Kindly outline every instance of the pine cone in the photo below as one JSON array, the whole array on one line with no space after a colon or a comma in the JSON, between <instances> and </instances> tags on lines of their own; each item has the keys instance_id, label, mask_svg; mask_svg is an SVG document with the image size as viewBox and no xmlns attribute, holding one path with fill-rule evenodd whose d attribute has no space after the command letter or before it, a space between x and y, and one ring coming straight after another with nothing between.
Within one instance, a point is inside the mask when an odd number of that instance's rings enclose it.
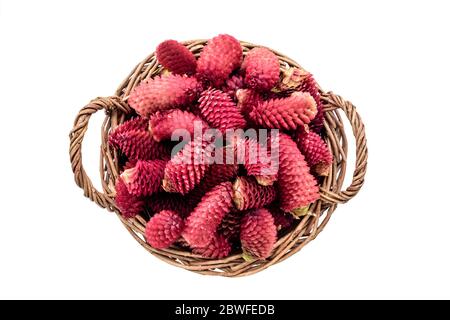
<instances>
[{"instance_id":1,"label":"pine cone","mask_svg":"<svg viewBox=\"0 0 450 320\"><path fill-rule=\"evenodd\" d=\"M278 176L279 192L281 205L281 209L286 212L290 212L297 216L306 214L310 204L319 198L319 189L315 179L310 173L310 169L303 156L297 147L295 142L286 134L280 133L278 144L275 138L271 140L271 148L279 148L279 167Z\"/></svg>"},{"instance_id":2,"label":"pine cone","mask_svg":"<svg viewBox=\"0 0 450 320\"><path fill-rule=\"evenodd\" d=\"M152 217L149 221L146 226L145 232L145 236L148 243L153 247L159 249L163 249L168 247L176 241L180 236L183 230L184 226L184 222L182 218L176 213L169 210L165 210L158 213Z\"/></svg>"},{"instance_id":3,"label":"pine cone","mask_svg":"<svg viewBox=\"0 0 450 320\"><path fill-rule=\"evenodd\" d=\"M153 213L157 213L164 210L168 210L173 211L180 215L183 218L187 217L191 212L190 208L186 204L186 199L179 194L162 192L153 194L149 197L147 201L147 205L152 212Z\"/></svg>"},{"instance_id":4,"label":"pine cone","mask_svg":"<svg viewBox=\"0 0 450 320\"><path fill-rule=\"evenodd\" d=\"M231 98L225 93L217 89L208 89L201 93L199 100L199 108L201 116L206 120L209 125L213 128L219 129L223 133L225 133L226 129L233 129L244 128L246 125L246 121Z\"/></svg>"},{"instance_id":5,"label":"pine cone","mask_svg":"<svg viewBox=\"0 0 450 320\"><path fill-rule=\"evenodd\" d=\"M165 170L163 184L163 189L168 192L177 192L184 195L193 189L197 185L198 185L206 173L209 166L209 159L211 152L209 152L210 144L200 138L187 143L167 164Z\"/></svg>"},{"instance_id":6,"label":"pine cone","mask_svg":"<svg viewBox=\"0 0 450 320\"><path fill-rule=\"evenodd\" d=\"M144 198L136 196L130 194L125 184L121 178L117 178L115 188L116 190L115 203L117 207L120 211L123 217L130 218L134 217L140 213L144 210L145 202Z\"/></svg>"},{"instance_id":7,"label":"pine cone","mask_svg":"<svg viewBox=\"0 0 450 320\"><path fill-rule=\"evenodd\" d=\"M227 238L222 235L218 235L216 234L209 243L209 244L203 247L198 247L193 249L193 253L198 254L205 258L220 259L228 256L231 251L231 246Z\"/></svg>"},{"instance_id":8,"label":"pine cone","mask_svg":"<svg viewBox=\"0 0 450 320\"><path fill-rule=\"evenodd\" d=\"M126 185L129 192L134 195L139 196L148 196L160 190L162 181L164 174L164 169L167 161L159 160L153 160L149 161L139 160L133 168L125 170L121 175L122 179Z\"/></svg>"},{"instance_id":9,"label":"pine cone","mask_svg":"<svg viewBox=\"0 0 450 320\"><path fill-rule=\"evenodd\" d=\"M206 83L215 87L220 87L234 70L240 66L242 61L242 48L238 40L229 35L220 35L211 39L203 49L197 63L197 72L200 79Z\"/></svg>"},{"instance_id":10,"label":"pine cone","mask_svg":"<svg viewBox=\"0 0 450 320\"><path fill-rule=\"evenodd\" d=\"M293 67L283 71L282 78L277 88L280 91L286 91L297 90L303 84L305 80L310 74L310 73L302 68Z\"/></svg>"},{"instance_id":11,"label":"pine cone","mask_svg":"<svg viewBox=\"0 0 450 320\"><path fill-rule=\"evenodd\" d=\"M136 160L150 160L159 159L168 160L170 157L170 150L166 145L156 142L148 131L143 131L133 130L117 134L114 135L114 139L110 139L110 142L114 148L121 150L127 157L129 161Z\"/></svg>"},{"instance_id":12,"label":"pine cone","mask_svg":"<svg viewBox=\"0 0 450 320\"><path fill-rule=\"evenodd\" d=\"M272 128L290 130L294 130L301 126L307 124L316 116L317 110L316 104L313 98L309 93L295 92L290 97L277 99L273 99L259 103L255 106L249 114L249 118L255 123L266 128Z\"/></svg>"},{"instance_id":13,"label":"pine cone","mask_svg":"<svg viewBox=\"0 0 450 320\"><path fill-rule=\"evenodd\" d=\"M126 121L114 129L109 135L109 142L111 146L117 147L120 139L118 139L123 133L131 131L143 131L147 130L148 121L144 118L138 117L136 117Z\"/></svg>"},{"instance_id":14,"label":"pine cone","mask_svg":"<svg viewBox=\"0 0 450 320\"><path fill-rule=\"evenodd\" d=\"M270 256L272 250L277 239L277 233L273 218L269 211L265 208L261 209L252 210L243 217L241 225L241 232L240 236L243 252L244 259L248 260L259 259L264 259Z\"/></svg>"},{"instance_id":15,"label":"pine cone","mask_svg":"<svg viewBox=\"0 0 450 320\"><path fill-rule=\"evenodd\" d=\"M260 208L264 206L269 204L275 200L276 196L276 192L274 186L261 186L254 180L249 177L238 177L235 181L233 185L233 199L235 206L238 210L243 210L255 208Z\"/></svg>"},{"instance_id":16,"label":"pine cone","mask_svg":"<svg viewBox=\"0 0 450 320\"><path fill-rule=\"evenodd\" d=\"M162 77L158 76L153 79L148 79L137 86L131 93L128 100L129 105L140 115L146 118L157 111L161 111L191 103L197 98L198 94L201 90L201 87L196 78L170 74Z\"/></svg>"},{"instance_id":17,"label":"pine cone","mask_svg":"<svg viewBox=\"0 0 450 320\"><path fill-rule=\"evenodd\" d=\"M232 209L232 186L230 182L225 182L218 185L205 194L198 205L186 220L186 227L183 233L185 240L189 243L191 247L204 247L208 245L216 233L217 229L225 215Z\"/></svg>"},{"instance_id":18,"label":"pine cone","mask_svg":"<svg viewBox=\"0 0 450 320\"><path fill-rule=\"evenodd\" d=\"M243 217L243 212L235 210L232 210L226 214L218 228L218 234L222 235L226 238L232 241L239 239L241 221Z\"/></svg>"},{"instance_id":19,"label":"pine cone","mask_svg":"<svg viewBox=\"0 0 450 320\"><path fill-rule=\"evenodd\" d=\"M244 87L244 81L242 76L238 74L236 74L227 79L223 87L222 86L222 91L229 95L233 100L233 101L237 101L236 92Z\"/></svg>"},{"instance_id":20,"label":"pine cone","mask_svg":"<svg viewBox=\"0 0 450 320\"><path fill-rule=\"evenodd\" d=\"M296 139L297 145L300 150L304 156L311 170L320 176L327 176L333 161L333 156L329 149L327 145L317 133L312 131L308 131L306 132L298 133Z\"/></svg>"},{"instance_id":21,"label":"pine cone","mask_svg":"<svg viewBox=\"0 0 450 320\"><path fill-rule=\"evenodd\" d=\"M249 87L258 90L271 90L277 83L279 81L280 67L279 61L276 55L269 49L262 47L254 48L248 52L242 64L241 69L245 71L245 84Z\"/></svg>"},{"instance_id":22,"label":"pine cone","mask_svg":"<svg viewBox=\"0 0 450 320\"><path fill-rule=\"evenodd\" d=\"M199 117L190 112L177 109L175 109L165 112L157 112L150 117L149 126L149 130L156 141L166 140L170 140L175 130L180 129L187 131L191 136L194 136L194 131L196 127L200 134L201 133L208 128L208 125Z\"/></svg>"},{"instance_id":23,"label":"pine cone","mask_svg":"<svg viewBox=\"0 0 450 320\"><path fill-rule=\"evenodd\" d=\"M237 101L238 101L237 107L247 119L249 114L255 105L263 102L263 98L259 95L259 93L253 90L249 89L238 89L236 92Z\"/></svg>"},{"instance_id":24,"label":"pine cone","mask_svg":"<svg viewBox=\"0 0 450 320\"><path fill-rule=\"evenodd\" d=\"M197 65L196 59L192 52L180 43L174 40L166 40L158 45L156 52L156 56L161 65L170 71L175 74L186 74L191 75L195 73Z\"/></svg>"}]
</instances>

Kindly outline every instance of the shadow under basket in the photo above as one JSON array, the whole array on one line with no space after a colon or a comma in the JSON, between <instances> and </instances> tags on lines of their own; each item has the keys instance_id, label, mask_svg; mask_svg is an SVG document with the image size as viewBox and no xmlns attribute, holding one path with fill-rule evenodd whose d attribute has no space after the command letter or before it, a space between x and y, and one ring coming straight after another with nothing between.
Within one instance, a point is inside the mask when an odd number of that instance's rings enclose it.
<instances>
[{"instance_id":1,"label":"shadow under basket","mask_svg":"<svg viewBox=\"0 0 450 320\"><path fill-rule=\"evenodd\" d=\"M84 190L84 195L102 207L114 212L133 237L149 252L167 263L201 274L234 277L254 274L286 259L299 251L322 231L339 204L345 203L354 197L363 185L368 155L364 125L353 104L334 94L320 89L321 99L324 106L324 127L325 139L334 155L334 161L328 176L323 179L320 186L320 199L313 203L310 210L313 214L302 217L294 228L280 237L274 247L271 256L264 260L246 261L242 258L242 254L235 254L223 259L207 259L193 253L181 246L172 246L168 249L158 250L147 244L144 237L146 221L141 215L130 219L123 218L115 204L115 182L119 175L119 154L108 143L108 134L126 120L133 111L126 102L128 95L141 81L159 74L163 71L153 53L143 61L139 63L119 87L114 96L97 98L81 109L76 118L70 136L70 158L76 184ZM106 110L101 132L100 169L103 192L97 190L84 170L82 160L82 144L91 115L102 109ZM351 185L344 190L343 184L347 169L348 146L342 115L348 118L356 144L356 162ZM184 45L198 57L207 40L184 41ZM272 51L279 57L281 68L300 67L296 62L278 52ZM257 46L246 42L241 42L244 53Z\"/></svg>"}]
</instances>

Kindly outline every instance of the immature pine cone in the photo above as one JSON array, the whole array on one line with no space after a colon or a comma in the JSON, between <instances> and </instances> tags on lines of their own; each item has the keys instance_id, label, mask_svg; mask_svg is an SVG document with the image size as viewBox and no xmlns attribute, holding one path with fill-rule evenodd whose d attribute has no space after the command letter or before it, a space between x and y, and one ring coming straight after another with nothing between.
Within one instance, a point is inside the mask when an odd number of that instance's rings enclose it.
<instances>
[{"instance_id":1,"label":"immature pine cone","mask_svg":"<svg viewBox=\"0 0 450 320\"><path fill-rule=\"evenodd\" d=\"M275 200L276 196L276 192L274 186L263 186L259 185L256 181L249 177L238 177L235 181L233 185L233 199L235 206L238 210L243 210L255 208L259 208L269 204Z\"/></svg>"},{"instance_id":2,"label":"immature pine cone","mask_svg":"<svg viewBox=\"0 0 450 320\"><path fill-rule=\"evenodd\" d=\"M156 213L164 210L168 210L173 211L180 215L183 218L187 217L191 211L189 207L186 204L186 199L179 194L169 193L165 192L156 193L151 195L147 200L147 205L151 212Z\"/></svg>"},{"instance_id":3,"label":"immature pine cone","mask_svg":"<svg viewBox=\"0 0 450 320\"><path fill-rule=\"evenodd\" d=\"M242 59L242 48L238 40L229 35L220 35L211 39L203 49L197 63L197 72L200 79L215 87L220 87L233 71L241 65Z\"/></svg>"},{"instance_id":4,"label":"immature pine cone","mask_svg":"<svg viewBox=\"0 0 450 320\"><path fill-rule=\"evenodd\" d=\"M256 259L265 259L269 256L277 239L277 231L275 226L273 217L267 209L260 209L252 210L243 217L241 225L241 232L240 237L243 251L244 259L251 260Z\"/></svg>"},{"instance_id":5,"label":"immature pine cone","mask_svg":"<svg viewBox=\"0 0 450 320\"><path fill-rule=\"evenodd\" d=\"M122 151L130 161L137 160L147 160L162 159L166 160L170 158L170 151L168 147L155 141L152 137L149 131L132 130L114 135L113 139L110 138L110 142L113 147Z\"/></svg>"},{"instance_id":6,"label":"immature pine cone","mask_svg":"<svg viewBox=\"0 0 450 320\"><path fill-rule=\"evenodd\" d=\"M202 140L202 138L197 139L189 142L167 163L164 174L163 187L166 192L177 192L184 195L193 189L197 185L198 185L204 176L209 166L209 159L210 155L208 142Z\"/></svg>"},{"instance_id":7,"label":"immature pine cone","mask_svg":"<svg viewBox=\"0 0 450 320\"><path fill-rule=\"evenodd\" d=\"M207 246L201 247L197 247L193 249L193 253L201 255L205 258L220 259L228 256L231 251L231 246L227 238L222 235L215 234Z\"/></svg>"},{"instance_id":8,"label":"immature pine cone","mask_svg":"<svg viewBox=\"0 0 450 320\"><path fill-rule=\"evenodd\" d=\"M188 132L192 137L194 134L194 130L196 127L200 134L205 130L208 129L208 125L199 117L188 111L183 111L179 109L174 109L169 111L163 112L157 112L150 117L149 126L149 130L156 141L170 140L174 131L178 129L182 129Z\"/></svg>"},{"instance_id":9,"label":"immature pine cone","mask_svg":"<svg viewBox=\"0 0 450 320\"><path fill-rule=\"evenodd\" d=\"M176 213L169 210L165 210L158 213L152 217L149 221L146 226L145 232L145 236L148 243L153 247L159 249L163 249L168 247L176 241L180 236L183 230L184 226L184 222L182 218Z\"/></svg>"},{"instance_id":10,"label":"immature pine cone","mask_svg":"<svg viewBox=\"0 0 450 320\"><path fill-rule=\"evenodd\" d=\"M316 116L317 110L316 104L313 98L309 93L299 92L295 92L287 98L273 99L255 105L249 115L250 119L256 124L266 128L277 129L294 130L298 127L307 124Z\"/></svg>"},{"instance_id":11,"label":"immature pine cone","mask_svg":"<svg viewBox=\"0 0 450 320\"><path fill-rule=\"evenodd\" d=\"M137 86L131 93L128 100L129 105L140 115L146 118L157 111L161 111L191 103L195 100L201 89L201 87L196 78L170 74L165 76L157 76L153 79L148 79Z\"/></svg>"},{"instance_id":12,"label":"immature pine cone","mask_svg":"<svg viewBox=\"0 0 450 320\"><path fill-rule=\"evenodd\" d=\"M279 169L278 173L279 191L281 205L281 209L286 212L290 212L297 216L306 214L310 204L319 198L319 189L315 179L310 173L310 169L303 156L297 147L296 143L286 134L280 133L278 143L274 140L271 141L271 148L279 147Z\"/></svg>"},{"instance_id":13,"label":"immature pine cone","mask_svg":"<svg viewBox=\"0 0 450 320\"><path fill-rule=\"evenodd\" d=\"M258 90L271 90L277 83L279 81L280 67L279 61L276 55L269 49L262 47L258 47L249 51L243 61L241 69L245 71L245 84L249 87Z\"/></svg>"},{"instance_id":14,"label":"immature pine cone","mask_svg":"<svg viewBox=\"0 0 450 320\"><path fill-rule=\"evenodd\" d=\"M174 40L166 40L158 45L156 52L156 56L161 65L170 71L175 74L186 74L191 75L195 73L197 65L196 59L192 52L180 43Z\"/></svg>"},{"instance_id":15,"label":"immature pine cone","mask_svg":"<svg viewBox=\"0 0 450 320\"><path fill-rule=\"evenodd\" d=\"M159 160L153 160L147 161L143 160L139 160L134 167L130 169L126 169L121 175L122 179L126 185L130 193L137 196L148 196L156 192L161 189L161 184L164 174L164 169L167 161Z\"/></svg>"},{"instance_id":16,"label":"immature pine cone","mask_svg":"<svg viewBox=\"0 0 450 320\"><path fill-rule=\"evenodd\" d=\"M115 188L116 190L115 203L117 207L120 211L123 217L128 218L134 217L138 214L143 211L145 204L145 200L141 197L130 194L128 190L126 185L121 178L117 178Z\"/></svg>"},{"instance_id":17,"label":"immature pine cone","mask_svg":"<svg viewBox=\"0 0 450 320\"><path fill-rule=\"evenodd\" d=\"M243 128L246 126L246 122L243 116L238 109L236 105L227 94L217 89L210 89L203 91L199 99L199 108L201 116L205 119L210 126L219 130L223 133L225 133L226 129L234 129Z\"/></svg>"},{"instance_id":18,"label":"immature pine cone","mask_svg":"<svg viewBox=\"0 0 450 320\"><path fill-rule=\"evenodd\" d=\"M184 239L188 242L191 247L204 247L208 245L215 234L224 216L231 210L233 205L232 200L232 186L230 182L225 182L218 185L205 194L198 205L186 220L186 227L183 233Z\"/></svg>"},{"instance_id":19,"label":"immature pine cone","mask_svg":"<svg viewBox=\"0 0 450 320\"><path fill-rule=\"evenodd\" d=\"M321 176L327 176L333 161L333 156L329 149L327 145L317 133L312 131L298 133L296 139L297 145L300 150L305 157L306 160L312 171Z\"/></svg>"}]
</instances>

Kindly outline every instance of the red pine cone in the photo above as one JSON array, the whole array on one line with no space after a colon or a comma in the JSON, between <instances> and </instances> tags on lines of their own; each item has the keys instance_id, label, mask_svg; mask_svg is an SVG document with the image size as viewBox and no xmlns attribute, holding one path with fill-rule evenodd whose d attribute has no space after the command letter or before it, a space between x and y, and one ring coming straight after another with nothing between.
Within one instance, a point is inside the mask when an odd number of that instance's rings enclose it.
<instances>
[{"instance_id":1,"label":"red pine cone","mask_svg":"<svg viewBox=\"0 0 450 320\"><path fill-rule=\"evenodd\" d=\"M201 133L208 128L208 125L199 117L188 111L183 111L179 109L175 109L165 112L157 112L150 117L149 126L149 130L156 141L166 140L170 140L174 131L178 129L182 129L187 131L192 137L194 134L194 130L197 126L197 130Z\"/></svg>"},{"instance_id":2,"label":"red pine cone","mask_svg":"<svg viewBox=\"0 0 450 320\"><path fill-rule=\"evenodd\" d=\"M242 48L238 40L229 35L220 35L211 39L203 49L197 63L197 72L200 79L205 82L216 87L220 87L233 71L241 65L242 59Z\"/></svg>"},{"instance_id":3,"label":"red pine cone","mask_svg":"<svg viewBox=\"0 0 450 320\"><path fill-rule=\"evenodd\" d=\"M199 108L201 116L206 120L211 127L219 130L224 133L228 129L233 129L244 128L246 125L246 121L231 98L225 93L217 89L208 89L201 93L199 100Z\"/></svg>"},{"instance_id":4,"label":"red pine cone","mask_svg":"<svg viewBox=\"0 0 450 320\"><path fill-rule=\"evenodd\" d=\"M230 164L222 163L224 164L217 163L213 163L208 170L199 185L194 188L189 194L189 201L188 201L191 206L195 207L204 195L215 186L223 182L229 181L233 179L237 175L238 169L238 164Z\"/></svg>"},{"instance_id":5,"label":"red pine cone","mask_svg":"<svg viewBox=\"0 0 450 320\"><path fill-rule=\"evenodd\" d=\"M218 228L218 233L222 235L231 241L238 239L239 239L241 221L243 217L243 212L235 210L231 210L230 212L226 214Z\"/></svg>"},{"instance_id":6,"label":"red pine cone","mask_svg":"<svg viewBox=\"0 0 450 320\"><path fill-rule=\"evenodd\" d=\"M230 77L230 78L226 80L225 84L222 88L222 91L226 93L227 93L235 102L237 98L236 95L237 90L242 89L244 86L244 81L242 76L238 74Z\"/></svg>"},{"instance_id":7,"label":"red pine cone","mask_svg":"<svg viewBox=\"0 0 450 320\"><path fill-rule=\"evenodd\" d=\"M165 76L158 76L153 79L148 79L137 86L131 93L128 100L129 105L140 115L143 117L147 117L156 112L188 104L194 101L201 90L201 87L198 81L193 77L188 77L179 75L169 74Z\"/></svg>"},{"instance_id":8,"label":"red pine cone","mask_svg":"<svg viewBox=\"0 0 450 320\"><path fill-rule=\"evenodd\" d=\"M317 112L316 116L309 125L310 128L319 133L322 129L324 124L324 118L323 103L322 105L319 89L317 84L312 74L308 73L308 75L304 79L299 89L301 91L307 92L311 94L315 101L317 106Z\"/></svg>"},{"instance_id":9,"label":"red pine cone","mask_svg":"<svg viewBox=\"0 0 450 320\"><path fill-rule=\"evenodd\" d=\"M138 117L136 117L126 121L114 129L109 135L109 142L111 146L117 147L119 138L123 133L131 131L143 131L147 130L148 121L144 118Z\"/></svg>"},{"instance_id":10,"label":"red pine cone","mask_svg":"<svg viewBox=\"0 0 450 320\"><path fill-rule=\"evenodd\" d=\"M192 52L180 43L174 40L166 40L158 45L156 52L156 56L161 65L170 71L175 74L187 74L191 75L195 73L197 65L196 59Z\"/></svg>"},{"instance_id":11,"label":"red pine cone","mask_svg":"<svg viewBox=\"0 0 450 320\"><path fill-rule=\"evenodd\" d=\"M231 246L228 240L225 236L216 234L212 239L209 244L203 247L198 247L193 249L193 253L201 255L205 258L220 259L226 257L230 254L231 250Z\"/></svg>"},{"instance_id":12,"label":"red pine cone","mask_svg":"<svg viewBox=\"0 0 450 320\"><path fill-rule=\"evenodd\" d=\"M241 225L241 232L240 237L245 259L253 259L255 258L262 259L268 258L277 240L277 232L273 217L267 209L260 209L252 210L243 217Z\"/></svg>"},{"instance_id":13,"label":"red pine cone","mask_svg":"<svg viewBox=\"0 0 450 320\"><path fill-rule=\"evenodd\" d=\"M276 55L269 49L262 47L258 47L249 51L243 61L241 69L245 71L245 84L249 87L258 90L271 90L277 83L279 81L280 67L279 61Z\"/></svg>"},{"instance_id":14,"label":"red pine cone","mask_svg":"<svg viewBox=\"0 0 450 320\"><path fill-rule=\"evenodd\" d=\"M209 151L209 143L199 138L186 144L167 164L165 170L163 184L163 189L168 192L177 192L184 195L193 189L197 185L198 185L206 173L209 166L209 157L211 153Z\"/></svg>"},{"instance_id":15,"label":"red pine cone","mask_svg":"<svg viewBox=\"0 0 450 320\"><path fill-rule=\"evenodd\" d=\"M114 138L110 140L111 145L117 149L121 150L128 158L128 160L147 160L162 159L166 160L170 158L170 151L168 147L155 141L152 137L149 131L143 131L133 130L117 134L114 134Z\"/></svg>"},{"instance_id":16,"label":"red pine cone","mask_svg":"<svg viewBox=\"0 0 450 320\"><path fill-rule=\"evenodd\" d=\"M134 217L143 211L145 204L145 200L141 197L135 196L129 193L126 185L121 178L117 178L115 188L116 190L115 203L117 207L120 211L123 217L130 218Z\"/></svg>"},{"instance_id":17,"label":"red pine cone","mask_svg":"<svg viewBox=\"0 0 450 320\"><path fill-rule=\"evenodd\" d=\"M147 161L143 160L139 160L134 167L126 170L120 175L122 179L126 185L130 193L137 196L148 196L156 192L161 189L161 184L164 174L164 169L167 161L159 160L153 160Z\"/></svg>"},{"instance_id":18,"label":"red pine cone","mask_svg":"<svg viewBox=\"0 0 450 320\"><path fill-rule=\"evenodd\" d=\"M189 207L186 204L186 199L179 194L161 192L153 194L149 197L147 201L147 205L153 213L157 213L164 210L168 210L173 211L180 215L183 218L187 217L191 211Z\"/></svg>"},{"instance_id":19,"label":"red pine cone","mask_svg":"<svg viewBox=\"0 0 450 320\"><path fill-rule=\"evenodd\" d=\"M232 208L232 184L229 182L225 182L218 185L205 194L198 205L186 220L186 227L183 233L185 240L189 243L191 247L204 247L208 245L215 234L223 218Z\"/></svg>"},{"instance_id":20,"label":"red pine cone","mask_svg":"<svg viewBox=\"0 0 450 320\"><path fill-rule=\"evenodd\" d=\"M308 164L312 171L321 176L327 176L333 161L333 156L329 149L327 145L317 133L312 131L308 131L306 132L298 133L296 139L297 145L300 150L304 156Z\"/></svg>"},{"instance_id":21,"label":"red pine cone","mask_svg":"<svg viewBox=\"0 0 450 320\"><path fill-rule=\"evenodd\" d=\"M299 92L294 92L290 97L277 99L272 99L255 105L249 115L251 120L258 125L268 128L272 128L290 130L294 130L298 127L309 123L316 116L317 110L316 104L313 98L309 93Z\"/></svg>"},{"instance_id":22,"label":"red pine cone","mask_svg":"<svg viewBox=\"0 0 450 320\"><path fill-rule=\"evenodd\" d=\"M169 210L165 210L158 213L152 217L149 221L146 226L145 232L145 236L148 243L153 247L159 249L163 249L168 247L176 241L180 236L183 230L184 226L184 222L182 218L176 213Z\"/></svg>"},{"instance_id":23,"label":"red pine cone","mask_svg":"<svg viewBox=\"0 0 450 320\"><path fill-rule=\"evenodd\" d=\"M261 186L254 180L249 177L238 177L233 185L233 199L235 206L238 210L243 210L255 208L259 208L269 204L275 200L276 196L276 192L274 186Z\"/></svg>"},{"instance_id":24,"label":"red pine cone","mask_svg":"<svg viewBox=\"0 0 450 320\"><path fill-rule=\"evenodd\" d=\"M315 178L310 174L310 170L306 162L304 157L297 147L296 143L286 134L280 133L278 142L272 138L271 145L272 149L278 146L279 152L279 169L278 174L279 192L281 203L281 209L286 212L290 212L297 216L305 214L310 204L319 198L319 190Z\"/></svg>"},{"instance_id":25,"label":"red pine cone","mask_svg":"<svg viewBox=\"0 0 450 320\"><path fill-rule=\"evenodd\" d=\"M292 215L287 213L286 213L280 209L278 205L272 205L268 207L268 209L271 213L274 219L274 223L278 231L289 228L293 224L294 220Z\"/></svg>"}]
</instances>

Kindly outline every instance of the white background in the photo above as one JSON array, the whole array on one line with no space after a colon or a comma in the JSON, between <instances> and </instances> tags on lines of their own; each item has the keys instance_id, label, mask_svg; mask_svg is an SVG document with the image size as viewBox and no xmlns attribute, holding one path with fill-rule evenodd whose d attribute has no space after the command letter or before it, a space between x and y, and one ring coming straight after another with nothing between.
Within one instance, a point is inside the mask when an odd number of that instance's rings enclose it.
<instances>
[{"instance_id":1,"label":"white background","mask_svg":"<svg viewBox=\"0 0 450 320\"><path fill-rule=\"evenodd\" d=\"M219 1L0 1L0 137L1 141L0 176L0 298L263 298L267 299L354 298L450 298L450 274L449 143L450 25L448 1ZM323 233L294 257L251 277L232 279L200 276L168 265L151 256L132 239L115 216L101 209L84 197L73 181L68 154L68 135L77 111L93 97L111 95L132 67L153 51L160 41L170 38L182 40L211 37L220 33L229 33L240 39L269 46L289 55L315 74L322 87L340 94L354 103L365 121L370 155L366 184L356 198L338 209ZM101 114L92 120L84 148L84 164L98 187L98 150Z\"/></svg>"}]
</instances>

